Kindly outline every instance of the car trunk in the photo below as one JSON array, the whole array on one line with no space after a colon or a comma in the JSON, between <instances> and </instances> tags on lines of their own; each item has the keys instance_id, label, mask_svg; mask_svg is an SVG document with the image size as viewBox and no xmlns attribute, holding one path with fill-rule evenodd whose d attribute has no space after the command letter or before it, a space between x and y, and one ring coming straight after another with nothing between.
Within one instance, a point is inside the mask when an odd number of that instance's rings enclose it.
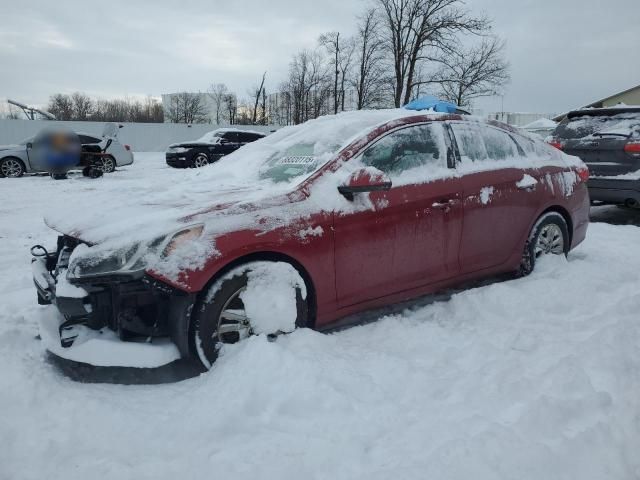
<instances>
[{"instance_id":1,"label":"car trunk","mask_svg":"<svg viewBox=\"0 0 640 480\"><path fill-rule=\"evenodd\" d=\"M623 137L611 136L593 137L591 136L587 138L565 140L563 151L569 155L577 156L583 160L588 166L592 176L616 176L636 171L640 169L640 158L635 158L628 154L624 149L628 139Z\"/></svg>"},{"instance_id":2,"label":"car trunk","mask_svg":"<svg viewBox=\"0 0 640 480\"><path fill-rule=\"evenodd\" d=\"M625 148L629 142L637 142L640 137L640 110L634 109L602 109L600 110L585 110L577 112L573 112L557 127L552 136L565 153L579 157L588 165L592 176L618 176L640 170L640 155L630 153Z\"/></svg>"}]
</instances>

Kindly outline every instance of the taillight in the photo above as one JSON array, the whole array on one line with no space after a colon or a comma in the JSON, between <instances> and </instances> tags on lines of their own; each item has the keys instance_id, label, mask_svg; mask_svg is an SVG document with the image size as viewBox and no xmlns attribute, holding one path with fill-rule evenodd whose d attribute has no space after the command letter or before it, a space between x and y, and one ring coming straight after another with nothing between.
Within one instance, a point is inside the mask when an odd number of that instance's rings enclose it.
<instances>
[{"instance_id":1,"label":"taillight","mask_svg":"<svg viewBox=\"0 0 640 480\"><path fill-rule=\"evenodd\" d=\"M627 153L634 156L640 156L640 141L635 140L637 141L630 141L625 145L624 150Z\"/></svg>"},{"instance_id":2,"label":"taillight","mask_svg":"<svg viewBox=\"0 0 640 480\"><path fill-rule=\"evenodd\" d=\"M130 145L125 144L124 147L127 151L130 151L131 149Z\"/></svg>"},{"instance_id":3,"label":"taillight","mask_svg":"<svg viewBox=\"0 0 640 480\"><path fill-rule=\"evenodd\" d=\"M550 145L560 150L563 150L564 146L561 142L561 141L555 138L551 138L546 142Z\"/></svg>"},{"instance_id":4,"label":"taillight","mask_svg":"<svg viewBox=\"0 0 640 480\"><path fill-rule=\"evenodd\" d=\"M578 176L582 182L587 182L589 178L589 171L588 167L584 166L585 167L580 167L576 169L576 172Z\"/></svg>"}]
</instances>

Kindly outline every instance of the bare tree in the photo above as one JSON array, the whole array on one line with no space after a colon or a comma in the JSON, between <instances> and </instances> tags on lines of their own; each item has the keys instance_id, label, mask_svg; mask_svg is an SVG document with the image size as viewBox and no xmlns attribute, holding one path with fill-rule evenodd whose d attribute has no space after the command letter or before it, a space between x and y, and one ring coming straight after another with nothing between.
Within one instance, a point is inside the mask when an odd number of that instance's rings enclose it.
<instances>
[{"instance_id":1,"label":"bare tree","mask_svg":"<svg viewBox=\"0 0 640 480\"><path fill-rule=\"evenodd\" d=\"M295 124L301 123L311 118L315 118L320 115L328 113L327 104L332 92L331 76L321 54L316 50L304 50L294 55L290 64L288 81L282 87L284 92L288 92L291 96L291 122Z\"/></svg>"},{"instance_id":2,"label":"bare tree","mask_svg":"<svg viewBox=\"0 0 640 480\"><path fill-rule=\"evenodd\" d=\"M228 120L231 125L236 124L236 117L238 109L238 105L237 96L233 93L229 93L225 95L224 100Z\"/></svg>"},{"instance_id":3,"label":"bare tree","mask_svg":"<svg viewBox=\"0 0 640 480\"><path fill-rule=\"evenodd\" d=\"M386 45L393 59L394 82L394 101L396 108L407 103L411 100L419 62L432 59L441 51L450 49L458 33L480 33L489 29L490 25L485 17L472 17L462 8L463 0L374 0L381 8L381 13L385 28Z\"/></svg>"},{"instance_id":4,"label":"bare tree","mask_svg":"<svg viewBox=\"0 0 640 480\"><path fill-rule=\"evenodd\" d=\"M80 92L76 92L71 95L71 100L73 104L73 119L75 120L86 121L92 113L93 107L93 102L89 96Z\"/></svg>"},{"instance_id":5,"label":"bare tree","mask_svg":"<svg viewBox=\"0 0 640 480\"><path fill-rule=\"evenodd\" d=\"M496 95L499 91L509 80L509 65L504 59L504 42L494 37L484 40L478 45L452 52L442 56L439 61L442 65L430 82L438 84L444 96L449 100L461 106L469 106L472 100L480 97Z\"/></svg>"},{"instance_id":6,"label":"bare tree","mask_svg":"<svg viewBox=\"0 0 640 480\"><path fill-rule=\"evenodd\" d=\"M201 93L196 93L182 92L170 96L170 103L165 113L172 123L183 123L187 124L200 123L207 123L208 120L207 109Z\"/></svg>"},{"instance_id":7,"label":"bare tree","mask_svg":"<svg viewBox=\"0 0 640 480\"><path fill-rule=\"evenodd\" d=\"M263 74L262 79L260 85L254 88L252 92L254 101L252 119L251 118L252 124L257 124L257 112L260 99L264 86L266 75L266 70Z\"/></svg>"},{"instance_id":8,"label":"bare tree","mask_svg":"<svg viewBox=\"0 0 640 480\"><path fill-rule=\"evenodd\" d=\"M356 58L357 68L352 83L357 95L357 110L380 104L383 100L385 87L384 56L384 44L380 34L380 21L375 8L369 8L360 19L356 40Z\"/></svg>"},{"instance_id":9,"label":"bare tree","mask_svg":"<svg viewBox=\"0 0 640 480\"><path fill-rule=\"evenodd\" d=\"M320 36L318 43L326 49L331 58L331 64L333 72L333 92L334 113L338 113L339 101L339 95L338 86L340 71L340 56L341 52L340 47L340 32L329 32Z\"/></svg>"},{"instance_id":10,"label":"bare tree","mask_svg":"<svg viewBox=\"0 0 640 480\"><path fill-rule=\"evenodd\" d=\"M58 93L51 96L48 105L47 110L55 116L59 120L72 120L74 116L73 101L69 95L63 94Z\"/></svg>"},{"instance_id":11,"label":"bare tree","mask_svg":"<svg viewBox=\"0 0 640 480\"><path fill-rule=\"evenodd\" d=\"M226 111L225 98L229 91L225 83L218 83L216 84L212 84L209 88L208 95L212 100L214 107L215 118L217 126L221 124L224 120L225 115Z\"/></svg>"}]
</instances>

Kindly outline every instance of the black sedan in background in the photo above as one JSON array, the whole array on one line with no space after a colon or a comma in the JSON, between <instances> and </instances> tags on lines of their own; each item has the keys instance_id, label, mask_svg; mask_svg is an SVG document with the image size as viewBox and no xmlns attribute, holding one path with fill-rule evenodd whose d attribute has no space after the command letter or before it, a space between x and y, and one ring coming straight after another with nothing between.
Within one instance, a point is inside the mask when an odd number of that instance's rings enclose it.
<instances>
[{"instance_id":1,"label":"black sedan in background","mask_svg":"<svg viewBox=\"0 0 640 480\"><path fill-rule=\"evenodd\" d=\"M225 129L219 129L208 133L196 141L178 143L170 145L166 153L166 162L169 166L177 168L198 168L214 162L223 156L228 154L236 150L246 144L263 138L265 135L259 132L244 130L227 128Z\"/></svg>"}]
</instances>

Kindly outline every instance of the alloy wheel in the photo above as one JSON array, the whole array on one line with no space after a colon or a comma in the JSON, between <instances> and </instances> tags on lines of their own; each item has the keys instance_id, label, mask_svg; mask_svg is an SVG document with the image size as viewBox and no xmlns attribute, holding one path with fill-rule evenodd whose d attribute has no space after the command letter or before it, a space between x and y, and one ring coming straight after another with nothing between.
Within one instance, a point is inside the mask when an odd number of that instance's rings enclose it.
<instances>
[{"instance_id":1,"label":"alloy wheel","mask_svg":"<svg viewBox=\"0 0 640 480\"><path fill-rule=\"evenodd\" d=\"M21 164L18 160L11 158L4 160L0 166L2 173L5 177L11 178L15 178L19 177L24 173L23 168Z\"/></svg>"},{"instance_id":2,"label":"alloy wheel","mask_svg":"<svg viewBox=\"0 0 640 480\"><path fill-rule=\"evenodd\" d=\"M562 231L559 226L553 223L551 223L544 226L538 235L534 249L534 253L536 258L546 254L561 254L565 252L564 243L564 239Z\"/></svg>"},{"instance_id":3,"label":"alloy wheel","mask_svg":"<svg viewBox=\"0 0 640 480\"><path fill-rule=\"evenodd\" d=\"M113 158L109 157L104 157L102 160L101 164L98 168L104 172L102 173L110 173L114 171L115 169L115 164Z\"/></svg>"},{"instance_id":4,"label":"alloy wheel","mask_svg":"<svg viewBox=\"0 0 640 480\"><path fill-rule=\"evenodd\" d=\"M208 160L207 156L203 154L200 154L195 157L193 162L194 166L194 167L199 168L205 166L209 163Z\"/></svg>"},{"instance_id":5,"label":"alloy wheel","mask_svg":"<svg viewBox=\"0 0 640 480\"><path fill-rule=\"evenodd\" d=\"M218 343L235 343L250 336L252 332L250 323L246 313L244 305L240 297L241 293L246 289L242 287L229 297L222 309L217 322L217 328L213 338L217 338Z\"/></svg>"}]
</instances>

